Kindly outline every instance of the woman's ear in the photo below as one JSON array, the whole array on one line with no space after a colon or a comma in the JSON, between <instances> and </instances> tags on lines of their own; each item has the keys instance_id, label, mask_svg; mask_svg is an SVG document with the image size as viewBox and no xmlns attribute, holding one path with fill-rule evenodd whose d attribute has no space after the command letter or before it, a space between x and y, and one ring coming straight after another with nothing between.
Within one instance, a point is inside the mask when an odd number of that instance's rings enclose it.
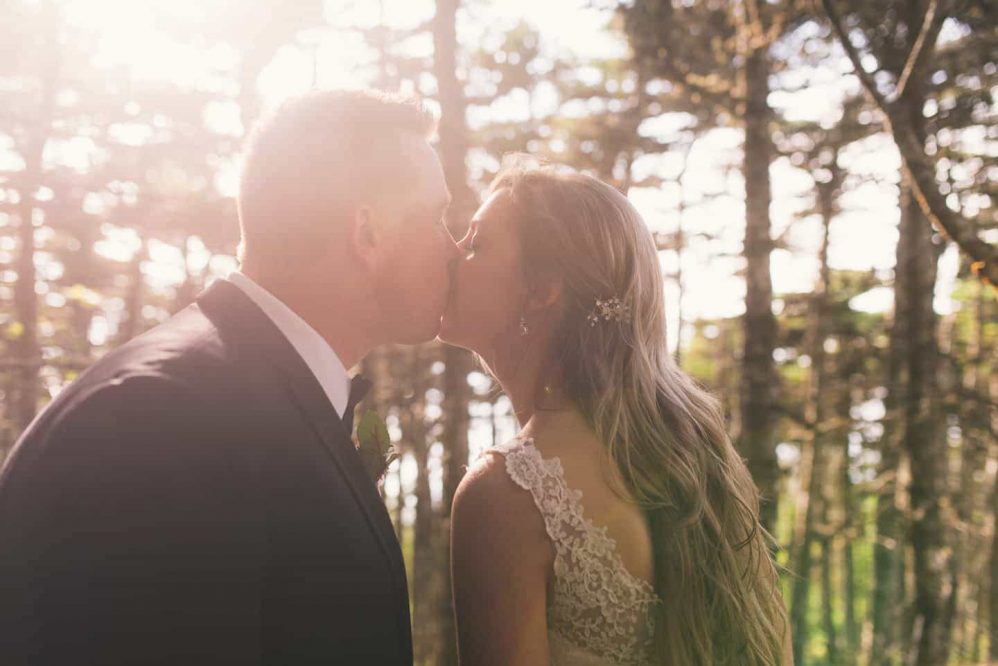
<instances>
[{"instance_id":1,"label":"woman's ear","mask_svg":"<svg viewBox=\"0 0 998 666\"><path fill-rule=\"evenodd\" d=\"M563 282L559 279L550 278L541 281L532 291L527 300L527 310L531 312L539 312L550 308L558 302L561 298L563 290Z\"/></svg>"}]
</instances>

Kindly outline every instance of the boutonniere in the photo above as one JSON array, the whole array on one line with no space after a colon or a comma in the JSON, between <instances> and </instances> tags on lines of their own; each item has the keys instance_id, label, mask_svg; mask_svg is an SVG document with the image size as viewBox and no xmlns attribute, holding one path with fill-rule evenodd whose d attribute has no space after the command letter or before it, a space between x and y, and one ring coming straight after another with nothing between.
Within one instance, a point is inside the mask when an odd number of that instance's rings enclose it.
<instances>
[{"instance_id":1,"label":"boutonniere","mask_svg":"<svg viewBox=\"0 0 998 666\"><path fill-rule=\"evenodd\" d=\"M365 411L357 427L357 437L359 444L357 448L364 466L373 482L377 484L384 475L387 468L392 462L400 457L391 440L386 424L376 411L370 409Z\"/></svg>"}]
</instances>

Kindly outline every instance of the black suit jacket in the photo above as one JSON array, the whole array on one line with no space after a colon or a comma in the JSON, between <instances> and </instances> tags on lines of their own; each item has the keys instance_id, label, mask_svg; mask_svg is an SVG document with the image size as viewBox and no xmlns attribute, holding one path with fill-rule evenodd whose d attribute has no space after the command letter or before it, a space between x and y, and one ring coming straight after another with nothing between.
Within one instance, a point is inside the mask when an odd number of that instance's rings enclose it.
<instances>
[{"instance_id":1,"label":"black suit jacket","mask_svg":"<svg viewBox=\"0 0 998 666\"><path fill-rule=\"evenodd\" d=\"M341 421L309 368L267 316L234 285L220 280L174 318L106 356L61 393L23 434L0 472L0 665L268 664L412 664L407 586L402 556L387 513Z\"/></svg>"}]
</instances>

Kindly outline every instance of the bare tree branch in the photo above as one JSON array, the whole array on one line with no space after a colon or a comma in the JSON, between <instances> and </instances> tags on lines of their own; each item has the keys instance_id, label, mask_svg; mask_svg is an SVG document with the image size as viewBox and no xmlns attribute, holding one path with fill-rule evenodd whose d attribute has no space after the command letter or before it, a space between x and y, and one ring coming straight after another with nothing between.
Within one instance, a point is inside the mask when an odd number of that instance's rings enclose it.
<instances>
[{"instance_id":1,"label":"bare tree branch","mask_svg":"<svg viewBox=\"0 0 998 666\"><path fill-rule=\"evenodd\" d=\"M931 52L945 19L945 13L938 11L939 0L931 0L926 12L920 32L909 54L897 84L893 99L900 99L903 95L912 74L921 68L916 66L921 64L920 60L924 62L923 55ZM926 44L930 45L927 49Z\"/></svg>"},{"instance_id":2,"label":"bare tree branch","mask_svg":"<svg viewBox=\"0 0 998 666\"><path fill-rule=\"evenodd\" d=\"M666 69L670 81L691 94L699 95L703 101L711 105L715 111L726 111L730 113L737 105L744 102L744 98L736 93L731 85L724 83L709 83L676 60L670 54L666 54L660 64Z\"/></svg>"},{"instance_id":3,"label":"bare tree branch","mask_svg":"<svg viewBox=\"0 0 998 666\"><path fill-rule=\"evenodd\" d=\"M998 248L981 240L971 222L948 207L936 181L934 165L925 153L925 148L907 117L898 109L896 95L889 100L877 89L874 79L862 66L860 53L852 43L832 0L820 1L842 46L853 65L855 73L866 91L884 115L886 127L891 134L899 150L912 191L922 210L939 233L956 243L960 249L972 259L972 271L987 283L998 289ZM926 32L923 24L923 33L918 38L924 42L919 51L925 51L925 44L934 44L933 30L937 36L939 31L931 28ZM936 10L932 25L942 24L942 13Z\"/></svg>"},{"instance_id":4,"label":"bare tree branch","mask_svg":"<svg viewBox=\"0 0 998 666\"><path fill-rule=\"evenodd\" d=\"M878 107L884 109L888 106L886 98L879 91L873 78L863 67L861 61L861 56L849 37L842 20L834 5L833 0L821 0L823 8L830 20L831 25L853 66L855 74Z\"/></svg>"},{"instance_id":5,"label":"bare tree branch","mask_svg":"<svg viewBox=\"0 0 998 666\"><path fill-rule=\"evenodd\" d=\"M758 46L762 40L766 38L767 34L763 27L761 13L759 10L758 0L748 0L746 3L747 12L746 25L753 46Z\"/></svg>"}]
</instances>

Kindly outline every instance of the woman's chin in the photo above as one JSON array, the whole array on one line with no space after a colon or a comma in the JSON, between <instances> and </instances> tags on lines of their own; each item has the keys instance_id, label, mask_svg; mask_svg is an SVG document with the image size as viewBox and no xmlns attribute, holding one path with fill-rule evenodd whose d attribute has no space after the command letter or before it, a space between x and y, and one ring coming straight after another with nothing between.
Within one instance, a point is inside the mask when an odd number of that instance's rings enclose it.
<instances>
[{"instance_id":1,"label":"woman's chin","mask_svg":"<svg viewBox=\"0 0 998 666\"><path fill-rule=\"evenodd\" d=\"M457 344L454 338L454 330L452 318L446 311L440 321L440 325L437 336L437 339L448 344Z\"/></svg>"},{"instance_id":2,"label":"woman's chin","mask_svg":"<svg viewBox=\"0 0 998 666\"><path fill-rule=\"evenodd\" d=\"M465 338L453 317L445 313L442 319L439 331L436 338L445 344L470 349Z\"/></svg>"}]
</instances>

